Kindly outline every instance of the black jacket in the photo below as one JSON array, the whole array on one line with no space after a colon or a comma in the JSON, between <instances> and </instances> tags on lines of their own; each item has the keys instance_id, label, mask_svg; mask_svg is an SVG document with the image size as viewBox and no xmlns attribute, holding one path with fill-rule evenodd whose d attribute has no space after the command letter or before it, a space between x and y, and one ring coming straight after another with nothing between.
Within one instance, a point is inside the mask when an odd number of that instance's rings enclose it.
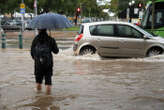
<instances>
[{"instance_id":1,"label":"black jacket","mask_svg":"<svg viewBox=\"0 0 164 110\"><path fill-rule=\"evenodd\" d=\"M49 62L52 67L53 65L53 61L52 52L56 54L59 52L58 46L57 45L55 39L51 38L53 37L47 36L49 35L45 32L40 32L34 39L32 42L31 49L31 55L35 62L37 62L37 59L35 57L36 53L35 52L35 46L39 43L46 43L49 47L51 52L50 53L50 62Z\"/></svg>"}]
</instances>

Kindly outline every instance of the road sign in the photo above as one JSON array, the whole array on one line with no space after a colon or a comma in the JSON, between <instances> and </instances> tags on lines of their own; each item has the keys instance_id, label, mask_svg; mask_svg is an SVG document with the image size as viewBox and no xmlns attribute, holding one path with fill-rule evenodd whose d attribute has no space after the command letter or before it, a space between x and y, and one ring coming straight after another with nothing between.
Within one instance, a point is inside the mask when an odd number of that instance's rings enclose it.
<instances>
[{"instance_id":1,"label":"road sign","mask_svg":"<svg viewBox=\"0 0 164 110\"><path fill-rule=\"evenodd\" d=\"M26 4L22 3L20 5L20 12L21 14L25 14L25 5Z\"/></svg>"},{"instance_id":2,"label":"road sign","mask_svg":"<svg viewBox=\"0 0 164 110\"><path fill-rule=\"evenodd\" d=\"M25 8L25 4L23 3L21 3L20 6L21 9L24 9Z\"/></svg>"},{"instance_id":3,"label":"road sign","mask_svg":"<svg viewBox=\"0 0 164 110\"><path fill-rule=\"evenodd\" d=\"M20 11L21 14L25 14L25 8L21 8Z\"/></svg>"}]
</instances>

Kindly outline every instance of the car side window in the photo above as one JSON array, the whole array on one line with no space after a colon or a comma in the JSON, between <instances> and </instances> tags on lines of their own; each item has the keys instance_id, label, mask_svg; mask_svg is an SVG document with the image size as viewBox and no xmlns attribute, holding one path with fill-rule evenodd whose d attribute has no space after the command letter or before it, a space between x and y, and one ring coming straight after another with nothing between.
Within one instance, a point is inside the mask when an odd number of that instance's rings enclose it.
<instances>
[{"instance_id":1,"label":"car side window","mask_svg":"<svg viewBox=\"0 0 164 110\"><path fill-rule=\"evenodd\" d=\"M84 26L82 25L81 24L79 32L78 33L78 34L82 34L84 29Z\"/></svg>"},{"instance_id":2,"label":"car side window","mask_svg":"<svg viewBox=\"0 0 164 110\"><path fill-rule=\"evenodd\" d=\"M143 34L138 31L135 29L131 27L132 31L132 37L135 38L143 38Z\"/></svg>"},{"instance_id":3,"label":"car side window","mask_svg":"<svg viewBox=\"0 0 164 110\"><path fill-rule=\"evenodd\" d=\"M102 36L114 36L114 26L110 24L105 24L101 25L91 26L89 27L91 35Z\"/></svg>"},{"instance_id":4,"label":"car side window","mask_svg":"<svg viewBox=\"0 0 164 110\"><path fill-rule=\"evenodd\" d=\"M125 25L118 25L117 28L118 28L117 32L118 30L118 35L119 37L132 38L143 38L142 35L143 37L142 33L141 33L135 29L129 26Z\"/></svg>"}]
</instances>

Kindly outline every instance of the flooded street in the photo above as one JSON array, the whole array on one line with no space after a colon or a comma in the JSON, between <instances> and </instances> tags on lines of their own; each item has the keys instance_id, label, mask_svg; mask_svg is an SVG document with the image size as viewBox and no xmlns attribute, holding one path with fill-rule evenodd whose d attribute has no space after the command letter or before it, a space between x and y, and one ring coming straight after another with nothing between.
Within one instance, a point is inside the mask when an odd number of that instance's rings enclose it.
<instances>
[{"instance_id":1,"label":"flooded street","mask_svg":"<svg viewBox=\"0 0 164 110\"><path fill-rule=\"evenodd\" d=\"M163 74L164 68L163 69L164 61L164 55L153 57L148 58L144 58L114 59L101 59L98 55L90 56L92 55L80 56L73 56L72 45L73 41L73 37L64 38L60 37L56 38L56 40L60 49L60 53L58 55L54 55L54 65L52 95L46 95L44 85L41 93L37 93L35 89L34 66L33 61L31 58L29 50L32 41L31 37L24 38L24 49L22 50L18 49L18 39L12 37L7 39L7 49L4 50L0 49L0 76L0 110L163 110L164 106L164 72Z\"/></svg>"},{"instance_id":2,"label":"flooded street","mask_svg":"<svg viewBox=\"0 0 164 110\"><path fill-rule=\"evenodd\" d=\"M68 48L60 51L59 55L54 55L54 69L52 93L51 95L46 95L44 87L41 93L37 93L34 88L35 88L35 82L33 73L34 69L33 63L28 49L18 50L20 49L12 49L0 50L0 76L0 110L163 110L164 106L164 67L163 69L164 61L164 56L159 56L152 58L126 59L100 59L98 55L90 56L91 55L83 56L73 56L72 49Z\"/></svg>"}]
</instances>

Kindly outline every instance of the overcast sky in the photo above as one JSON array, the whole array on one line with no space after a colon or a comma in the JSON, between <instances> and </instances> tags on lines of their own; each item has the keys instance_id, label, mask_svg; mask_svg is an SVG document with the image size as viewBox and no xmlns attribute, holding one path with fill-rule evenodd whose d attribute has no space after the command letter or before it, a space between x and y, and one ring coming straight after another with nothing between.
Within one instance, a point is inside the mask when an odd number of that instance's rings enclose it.
<instances>
[{"instance_id":1,"label":"overcast sky","mask_svg":"<svg viewBox=\"0 0 164 110\"><path fill-rule=\"evenodd\" d=\"M101 5L105 5L105 3L108 3L112 0L97 0L98 4Z\"/></svg>"}]
</instances>

